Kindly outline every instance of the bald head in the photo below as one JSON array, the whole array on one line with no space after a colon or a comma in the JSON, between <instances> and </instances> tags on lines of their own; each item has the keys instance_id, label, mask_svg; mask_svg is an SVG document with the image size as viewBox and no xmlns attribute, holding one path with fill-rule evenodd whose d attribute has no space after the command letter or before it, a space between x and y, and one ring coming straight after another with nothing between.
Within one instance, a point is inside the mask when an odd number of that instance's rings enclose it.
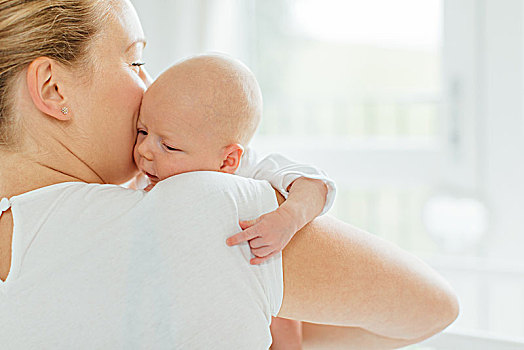
<instances>
[{"instance_id":1,"label":"bald head","mask_svg":"<svg viewBox=\"0 0 524 350\"><path fill-rule=\"evenodd\" d=\"M200 134L208 138L213 138L223 146L233 143L239 143L244 146L248 144L259 124L262 112L262 98L259 86L253 74L244 64L237 60L223 55L201 55L186 59L176 64L164 72L160 76L148 90L145 99L151 95L155 95L155 103L159 103L171 105L170 110L179 111L179 115L174 116L181 122L191 123Z\"/></svg>"}]
</instances>

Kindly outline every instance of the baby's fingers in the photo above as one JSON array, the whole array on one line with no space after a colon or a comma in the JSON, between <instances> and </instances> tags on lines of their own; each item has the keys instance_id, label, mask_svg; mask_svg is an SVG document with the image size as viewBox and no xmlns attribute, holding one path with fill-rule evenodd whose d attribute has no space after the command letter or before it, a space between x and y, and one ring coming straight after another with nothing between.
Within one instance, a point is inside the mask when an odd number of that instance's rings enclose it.
<instances>
[{"instance_id":1,"label":"baby's fingers","mask_svg":"<svg viewBox=\"0 0 524 350\"><path fill-rule=\"evenodd\" d=\"M270 254L275 250L275 248L270 246L263 246L265 247L256 248L252 248L251 251L256 257L265 257Z\"/></svg>"},{"instance_id":2,"label":"baby's fingers","mask_svg":"<svg viewBox=\"0 0 524 350\"><path fill-rule=\"evenodd\" d=\"M255 265L257 265L262 263L265 261L266 261L276 254L277 254L280 252L277 250L268 255L264 257L256 257L250 260L250 264Z\"/></svg>"},{"instance_id":3,"label":"baby's fingers","mask_svg":"<svg viewBox=\"0 0 524 350\"><path fill-rule=\"evenodd\" d=\"M226 240L226 244L230 246L233 246L250 240L254 238L258 237L258 235L255 230L253 230L247 229L230 237Z\"/></svg>"},{"instance_id":4,"label":"baby's fingers","mask_svg":"<svg viewBox=\"0 0 524 350\"><path fill-rule=\"evenodd\" d=\"M258 217L258 218L251 220L244 220L239 221L239 223L240 227L244 230L252 226L256 223L261 220L261 217Z\"/></svg>"},{"instance_id":5,"label":"baby's fingers","mask_svg":"<svg viewBox=\"0 0 524 350\"><path fill-rule=\"evenodd\" d=\"M251 249L260 248L266 246L267 246L271 245L267 242L261 237L257 237L249 241L249 244Z\"/></svg>"}]
</instances>

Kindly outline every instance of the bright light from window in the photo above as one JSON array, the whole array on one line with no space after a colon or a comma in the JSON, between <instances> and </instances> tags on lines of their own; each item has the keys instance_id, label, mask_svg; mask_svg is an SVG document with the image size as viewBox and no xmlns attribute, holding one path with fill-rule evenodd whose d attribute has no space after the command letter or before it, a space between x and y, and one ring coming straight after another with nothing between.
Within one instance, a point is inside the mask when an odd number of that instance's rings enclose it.
<instances>
[{"instance_id":1,"label":"bright light from window","mask_svg":"<svg viewBox=\"0 0 524 350\"><path fill-rule=\"evenodd\" d=\"M372 45L383 47L415 47L419 49L435 50L440 47L441 37L442 0L313 0L294 0L293 20L295 29L300 33L319 40Z\"/></svg>"}]
</instances>

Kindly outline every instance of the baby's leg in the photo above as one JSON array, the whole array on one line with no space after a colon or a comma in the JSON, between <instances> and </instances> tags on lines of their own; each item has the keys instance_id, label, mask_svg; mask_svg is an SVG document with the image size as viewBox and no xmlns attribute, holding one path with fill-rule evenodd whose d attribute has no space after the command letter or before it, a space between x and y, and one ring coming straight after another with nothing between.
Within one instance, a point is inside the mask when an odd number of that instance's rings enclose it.
<instances>
[{"instance_id":1,"label":"baby's leg","mask_svg":"<svg viewBox=\"0 0 524 350\"><path fill-rule=\"evenodd\" d=\"M300 321L293 320L284 318L272 317L272 322L270 328L273 340L270 350L302 350L302 326Z\"/></svg>"}]
</instances>

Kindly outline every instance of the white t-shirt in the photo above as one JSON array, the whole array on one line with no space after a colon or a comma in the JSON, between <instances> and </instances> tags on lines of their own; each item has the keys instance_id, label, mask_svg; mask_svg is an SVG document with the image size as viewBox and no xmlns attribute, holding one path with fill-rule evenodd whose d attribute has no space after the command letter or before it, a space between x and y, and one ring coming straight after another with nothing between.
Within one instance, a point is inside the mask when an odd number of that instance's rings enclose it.
<instances>
[{"instance_id":1,"label":"white t-shirt","mask_svg":"<svg viewBox=\"0 0 524 350\"><path fill-rule=\"evenodd\" d=\"M251 252L247 243L232 247L225 245L226 238L240 231L238 220L249 220L276 209L277 204L274 192L269 183L216 172L193 172L180 175L161 182L148 193L126 189L119 186L68 182L54 185L12 197L10 201L14 222L11 269L6 282L0 283L0 349L267 349L271 343L269 327L272 315L276 315L281 305L283 293L281 254L260 265L250 265Z\"/></svg>"}]
</instances>

